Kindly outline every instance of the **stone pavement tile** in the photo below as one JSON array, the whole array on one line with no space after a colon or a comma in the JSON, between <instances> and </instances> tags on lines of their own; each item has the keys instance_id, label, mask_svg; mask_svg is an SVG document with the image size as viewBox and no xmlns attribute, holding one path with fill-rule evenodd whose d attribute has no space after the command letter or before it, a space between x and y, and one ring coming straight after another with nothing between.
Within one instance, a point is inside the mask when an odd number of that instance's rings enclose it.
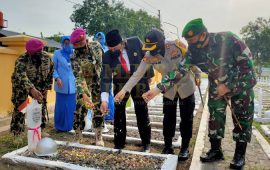
<instances>
[{"instance_id":1,"label":"stone pavement tile","mask_svg":"<svg viewBox=\"0 0 270 170\"><path fill-rule=\"evenodd\" d=\"M233 152L235 149L234 145L226 143L222 145L222 149L225 151Z\"/></svg>"},{"instance_id":2,"label":"stone pavement tile","mask_svg":"<svg viewBox=\"0 0 270 170\"><path fill-rule=\"evenodd\" d=\"M268 167L270 170L270 161L268 160L260 160L260 164L266 166L264 167Z\"/></svg>"},{"instance_id":3,"label":"stone pavement tile","mask_svg":"<svg viewBox=\"0 0 270 170\"><path fill-rule=\"evenodd\" d=\"M233 158L235 147L235 142L233 141L232 134L233 125L232 121L231 114L227 114L227 118L225 133L225 137L222 141L222 148L224 152L225 161L220 161L216 163L210 163L202 164L202 169L206 170L211 169L219 170L222 169L229 169L229 165L231 161ZM252 141L248 144L246 156L246 161L245 170L259 170L266 169L270 170L270 161L266 154L264 152L261 146L257 141L255 136L252 136ZM207 135L205 138L205 145L203 149L203 153L207 152L210 148L210 143Z\"/></svg>"},{"instance_id":4,"label":"stone pavement tile","mask_svg":"<svg viewBox=\"0 0 270 170\"><path fill-rule=\"evenodd\" d=\"M246 151L246 156L255 156L259 153L254 152L250 149Z\"/></svg>"},{"instance_id":5,"label":"stone pavement tile","mask_svg":"<svg viewBox=\"0 0 270 170\"><path fill-rule=\"evenodd\" d=\"M231 159L234 155L235 154L231 151L224 151L226 157L229 157Z\"/></svg>"},{"instance_id":6,"label":"stone pavement tile","mask_svg":"<svg viewBox=\"0 0 270 170\"><path fill-rule=\"evenodd\" d=\"M217 163L206 163L202 164L202 170L216 170L218 165Z\"/></svg>"},{"instance_id":7,"label":"stone pavement tile","mask_svg":"<svg viewBox=\"0 0 270 170\"><path fill-rule=\"evenodd\" d=\"M252 161L250 162L254 161L254 163L257 159L257 155L246 155L247 162L248 161Z\"/></svg>"}]
</instances>

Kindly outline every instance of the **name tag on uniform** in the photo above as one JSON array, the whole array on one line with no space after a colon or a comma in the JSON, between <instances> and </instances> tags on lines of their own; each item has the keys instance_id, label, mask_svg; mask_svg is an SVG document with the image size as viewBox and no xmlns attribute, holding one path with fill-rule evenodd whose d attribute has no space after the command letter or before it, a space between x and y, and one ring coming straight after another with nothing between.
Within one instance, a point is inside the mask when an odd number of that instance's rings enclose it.
<instances>
[{"instance_id":1,"label":"name tag on uniform","mask_svg":"<svg viewBox=\"0 0 270 170\"><path fill-rule=\"evenodd\" d=\"M144 56L143 61L150 64L161 64L161 59L157 57L145 57Z\"/></svg>"}]
</instances>

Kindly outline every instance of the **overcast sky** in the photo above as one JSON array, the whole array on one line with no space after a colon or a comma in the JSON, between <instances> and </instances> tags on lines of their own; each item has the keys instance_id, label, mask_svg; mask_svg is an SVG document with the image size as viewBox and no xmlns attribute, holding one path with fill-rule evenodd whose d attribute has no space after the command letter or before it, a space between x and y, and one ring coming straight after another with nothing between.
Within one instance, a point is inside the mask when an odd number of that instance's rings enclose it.
<instances>
[{"instance_id":1,"label":"overcast sky","mask_svg":"<svg viewBox=\"0 0 270 170\"><path fill-rule=\"evenodd\" d=\"M146 10L152 15L157 14L157 9L161 9L161 15L162 21L170 23L177 26L180 33L184 26L189 20L200 17L204 20L205 24L210 32L231 31L239 35L240 30L243 26L247 25L249 21L254 21L258 17L270 18L270 0L184 0L122 0L128 8L133 8L136 10L143 7ZM25 32L32 35L39 36L42 31L44 36L49 36L56 33L61 32L65 34L70 34L72 29L74 28L74 23L71 22L70 17L73 11L73 4L64 0L0 0L0 10L4 12L4 18L8 20L8 30L20 32ZM163 24L163 28L165 29L166 33L169 38L175 38L176 28L167 24ZM83 0L69 0L81 4Z\"/></svg>"}]
</instances>

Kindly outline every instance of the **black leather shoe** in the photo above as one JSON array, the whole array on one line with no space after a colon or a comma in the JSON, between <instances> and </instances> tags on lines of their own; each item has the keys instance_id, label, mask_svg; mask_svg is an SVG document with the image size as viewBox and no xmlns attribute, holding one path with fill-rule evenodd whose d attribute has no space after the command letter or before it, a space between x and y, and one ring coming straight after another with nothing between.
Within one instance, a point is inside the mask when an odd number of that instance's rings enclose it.
<instances>
[{"instance_id":1,"label":"black leather shoe","mask_svg":"<svg viewBox=\"0 0 270 170\"><path fill-rule=\"evenodd\" d=\"M150 153L150 144L145 144L143 147L143 152Z\"/></svg>"},{"instance_id":2,"label":"black leather shoe","mask_svg":"<svg viewBox=\"0 0 270 170\"><path fill-rule=\"evenodd\" d=\"M189 157L189 152L188 148L184 148L182 149L181 147L181 149L178 156L178 161L184 161L188 159Z\"/></svg>"},{"instance_id":3,"label":"black leather shoe","mask_svg":"<svg viewBox=\"0 0 270 170\"><path fill-rule=\"evenodd\" d=\"M162 149L162 154L174 154L174 151L172 147L164 147L163 151Z\"/></svg>"},{"instance_id":4,"label":"black leather shoe","mask_svg":"<svg viewBox=\"0 0 270 170\"><path fill-rule=\"evenodd\" d=\"M180 151L178 157L178 161L184 161L188 159L189 157L189 152L188 148L189 146L190 138L182 138L181 150Z\"/></svg>"},{"instance_id":5,"label":"black leather shoe","mask_svg":"<svg viewBox=\"0 0 270 170\"><path fill-rule=\"evenodd\" d=\"M124 146L114 146L114 149L124 149L126 147Z\"/></svg>"}]
</instances>

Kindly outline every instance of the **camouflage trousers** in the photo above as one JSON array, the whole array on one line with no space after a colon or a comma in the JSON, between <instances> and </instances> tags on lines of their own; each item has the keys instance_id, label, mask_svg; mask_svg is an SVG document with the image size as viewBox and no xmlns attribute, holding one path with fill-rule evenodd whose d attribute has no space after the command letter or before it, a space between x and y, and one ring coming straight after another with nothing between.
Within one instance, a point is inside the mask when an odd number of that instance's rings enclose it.
<instances>
[{"instance_id":1,"label":"camouflage trousers","mask_svg":"<svg viewBox=\"0 0 270 170\"><path fill-rule=\"evenodd\" d=\"M231 97L231 105L234 112L242 127L242 131L236 122L237 121L233 118L234 129L233 130L233 139L234 141L245 142L250 142L252 133L252 126L254 111L254 93L253 89L249 89L251 90L244 91L238 94ZM209 133L208 135L210 139L219 139L224 138L225 126L226 116L226 112L227 104L224 98L219 99L215 99L216 95L216 87L212 87L210 82L209 94L209 98L208 105L210 114L209 123Z\"/></svg>"},{"instance_id":2,"label":"camouflage trousers","mask_svg":"<svg viewBox=\"0 0 270 170\"><path fill-rule=\"evenodd\" d=\"M95 128L104 127L104 117L100 110L100 87L96 87L98 86L96 84L92 84L87 88L92 89L91 97L92 95L92 102L94 103L95 107L92 111L93 115L92 124L94 129ZM76 110L74 114L74 116L73 129L76 130L79 128L81 130L83 130L85 126L85 116L87 115L88 109L85 105L83 100L83 96L77 94L76 99ZM87 80L87 84L90 84L89 80L88 82Z\"/></svg>"},{"instance_id":3,"label":"camouflage trousers","mask_svg":"<svg viewBox=\"0 0 270 170\"><path fill-rule=\"evenodd\" d=\"M25 114L19 111L18 108L25 100L27 100L29 94L28 93L28 92L21 87L20 88L13 89L12 98L12 102L14 106L14 109L12 114L12 118L10 126L10 130L14 135L18 135L22 132L24 131L25 119ZM46 115L48 115L47 105L47 101L45 97L41 102L42 106L42 121L41 128L45 128L46 124ZM12 87L14 88L14 86Z\"/></svg>"}]
</instances>

